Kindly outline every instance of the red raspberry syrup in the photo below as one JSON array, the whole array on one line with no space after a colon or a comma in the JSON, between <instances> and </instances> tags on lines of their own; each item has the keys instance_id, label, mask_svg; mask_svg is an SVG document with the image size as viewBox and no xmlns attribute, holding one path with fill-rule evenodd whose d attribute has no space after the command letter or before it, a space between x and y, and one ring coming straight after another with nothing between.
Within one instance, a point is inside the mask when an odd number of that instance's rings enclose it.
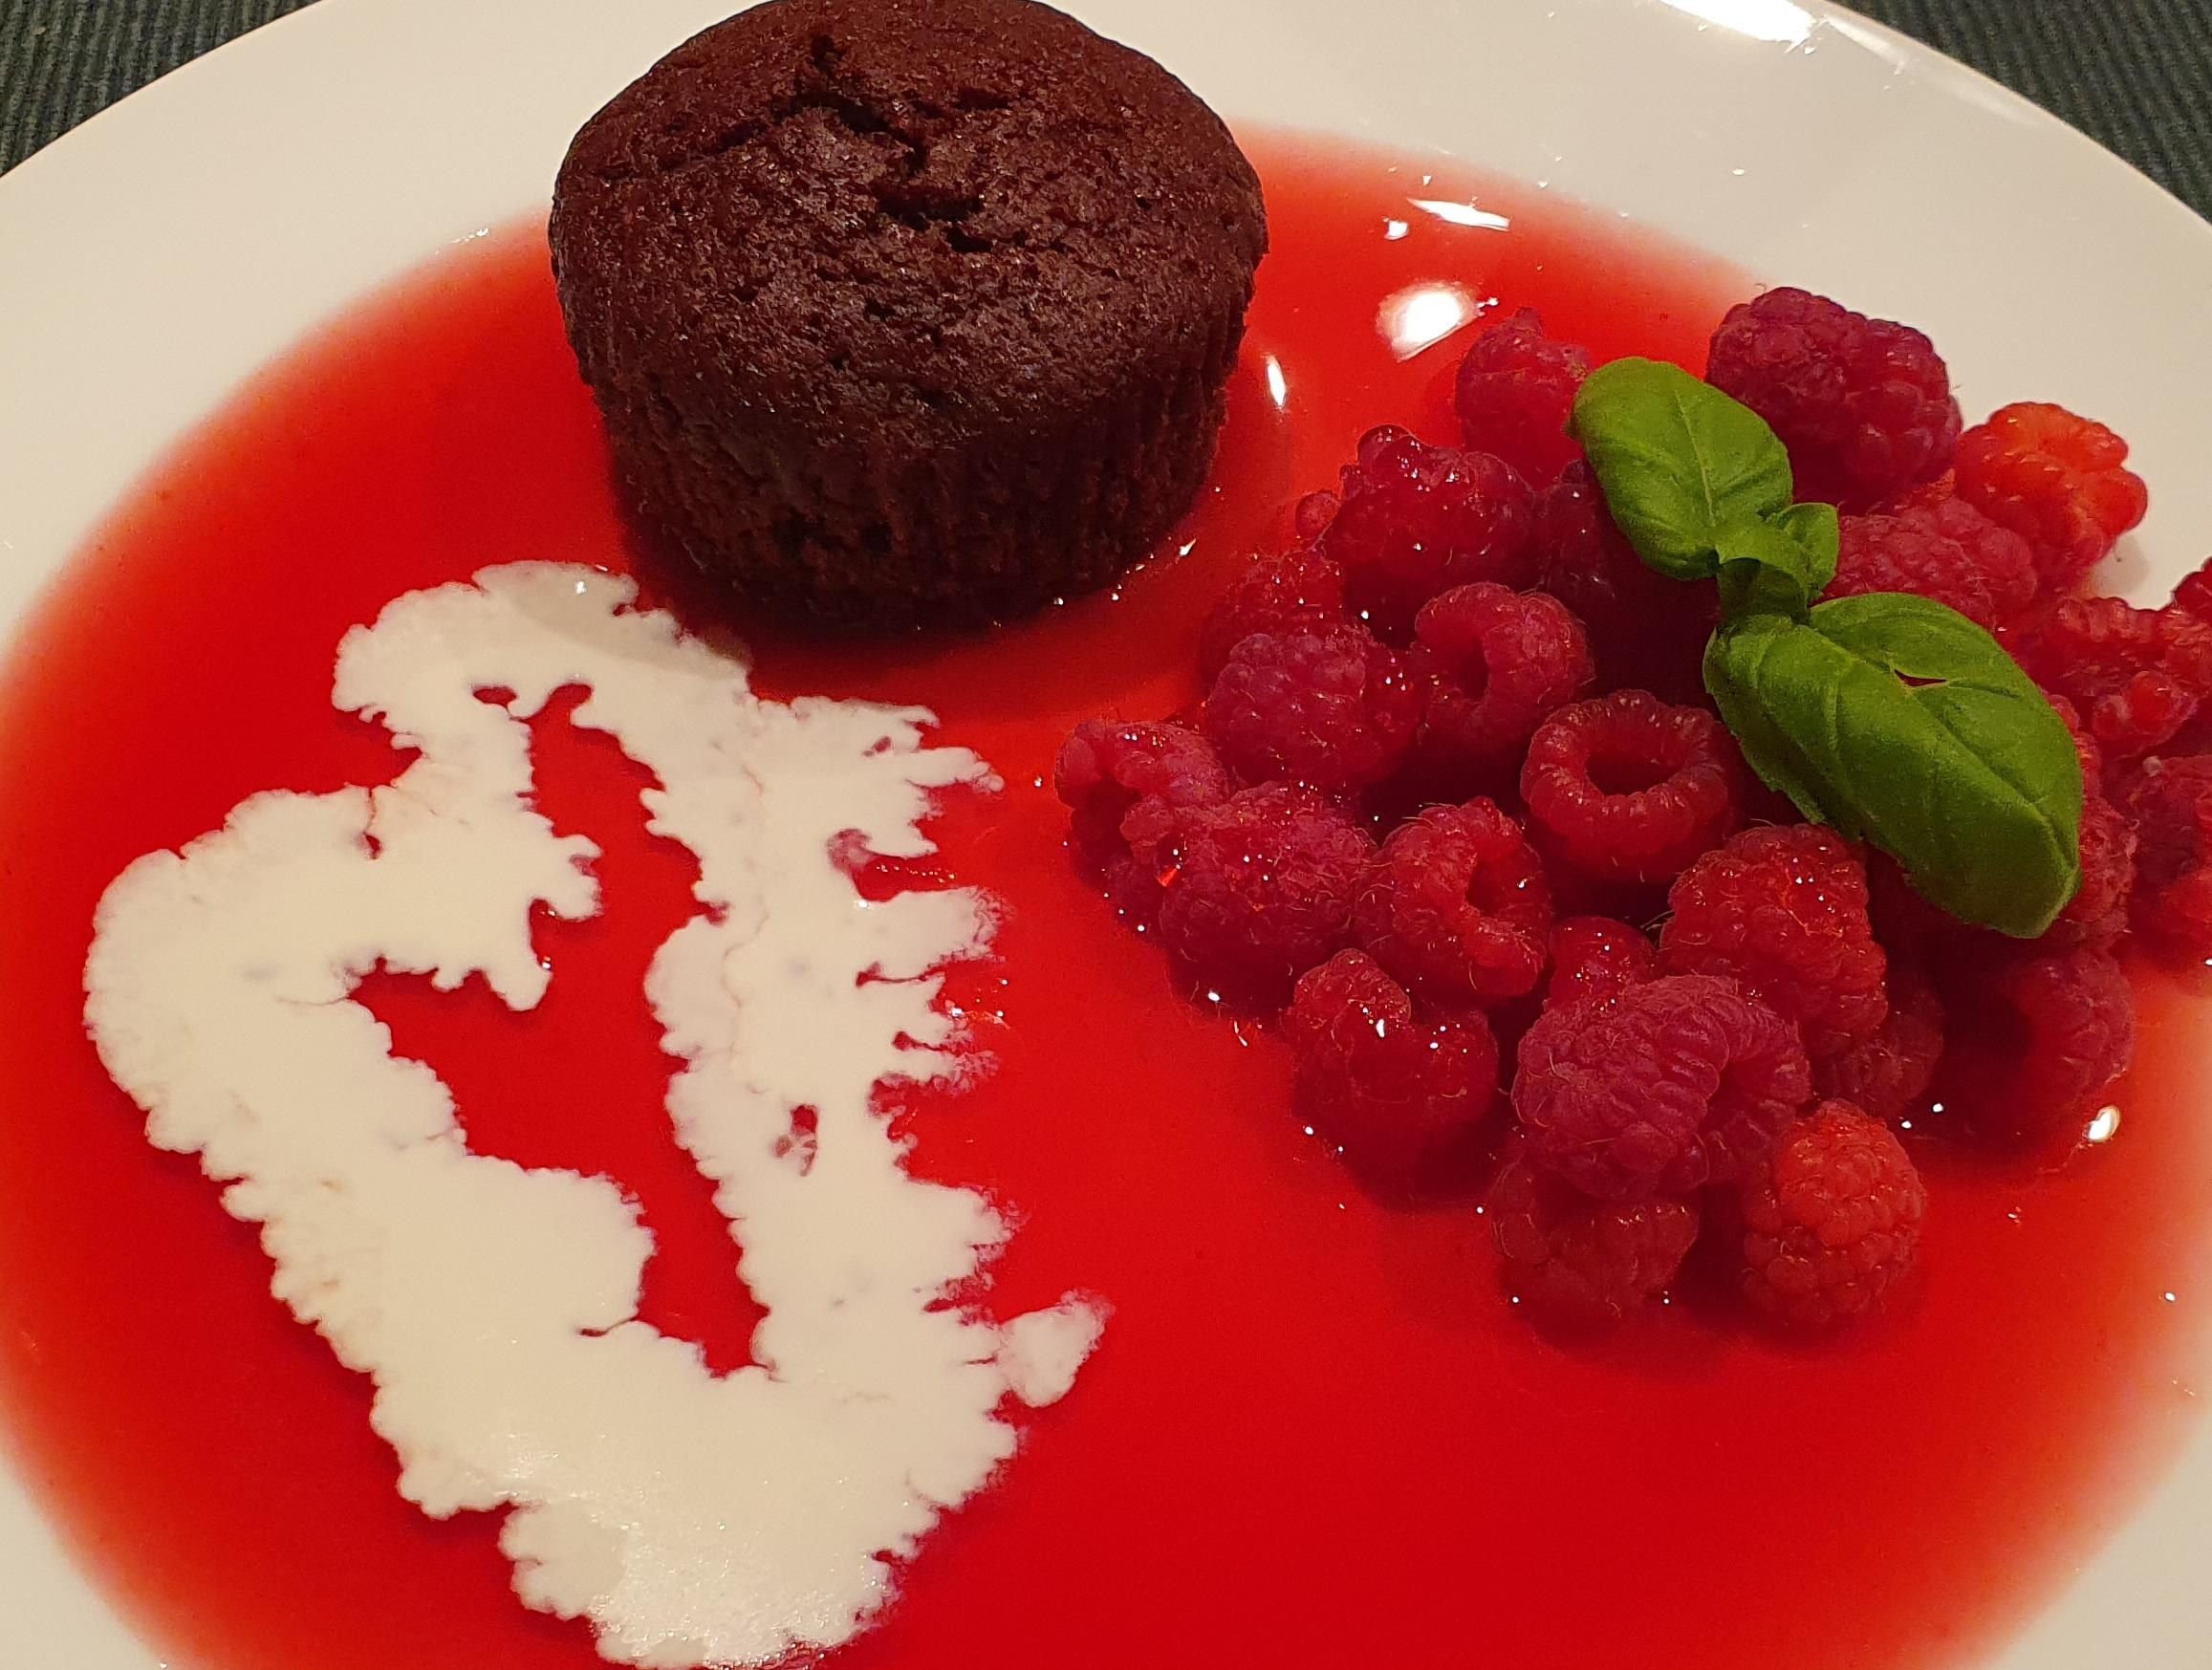
<instances>
[{"instance_id":1,"label":"red raspberry syrup","mask_svg":"<svg viewBox=\"0 0 2212 1670\"><path fill-rule=\"evenodd\" d=\"M1474 1196L1411 1206L1371 1196L1291 1118L1283 1044L1195 1010L1074 874L1047 778L1055 746L1082 716L1164 714L1188 703L1201 617L1231 566L1385 419L1447 441L1460 335L1401 358L1377 323L1535 305L1561 337L1702 365L1706 336L1749 280L1544 197L1435 164L1262 137L1273 234L1213 485L1161 560L1104 597L1000 635L855 650L761 640L763 687L925 703L1004 773L1005 792L946 807L936 874L990 887L1007 904L997 962L961 970L950 992L998 1064L982 1083L906 1109L922 1171L992 1189L1022 1225L994 1274L1001 1314L1085 1287L1116 1310L1072 1397L1031 1418L1015 1465L929 1539L886 1616L834 1661L845 1670L1198 1663L1839 1670L1963 1663L2003 1637L2116 1524L2185 1432L2212 1216L2212 1158L2186 993L2143 973L2143 1044L2116 1138L2060 1169L1921 1148L1932 1202L1920 1266L1887 1315L1828 1344L1777 1344L1730 1303L1686 1300L1593 1343L1547 1336L1497 1300L1498 1266ZM172 1663L222 1670L578 1670L596 1661L586 1630L521 1608L488 1515L432 1524L395 1494L395 1460L368 1427L370 1389L270 1297L266 1259L189 1160L156 1152L84 1039L79 981L97 898L127 860L211 829L249 792L376 781L399 764L380 733L328 705L336 642L398 594L517 557L626 565L595 418L565 344L535 225L454 251L258 378L144 484L29 622L0 692L0 1381L7 1434L69 1539ZM636 770L553 719L539 725L546 809L604 844L605 915L539 928L553 992L534 1014L380 977L366 998L455 1088L475 1145L529 1164L604 1170L636 1193L657 1236L645 1313L739 1364L755 1316L705 1186L668 1137L660 1103L667 1067L639 987L648 954L690 908L683 855L641 832ZM1511 227L1458 227L1411 202L1479 202Z\"/></svg>"}]
</instances>

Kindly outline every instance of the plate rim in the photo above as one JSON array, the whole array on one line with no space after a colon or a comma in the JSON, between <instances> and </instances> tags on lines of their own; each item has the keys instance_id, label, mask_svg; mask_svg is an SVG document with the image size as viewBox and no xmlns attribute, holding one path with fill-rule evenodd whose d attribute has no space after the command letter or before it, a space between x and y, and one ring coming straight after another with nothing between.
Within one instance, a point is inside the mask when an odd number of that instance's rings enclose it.
<instances>
[{"instance_id":1,"label":"plate rim","mask_svg":"<svg viewBox=\"0 0 2212 1670\"><path fill-rule=\"evenodd\" d=\"M184 134L202 144L226 128L215 106L243 84L306 69L333 70L349 34L438 19L485 21L500 0L320 0L230 39L104 108L0 175L0 385L25 329L17 302L35 265L21 252L73 224L72 203L98 202L136 159ZM1859 52L1905 78L2065 157L2115 205L2212 275L2212 225L2142 171L2013 91L1885 25L1822 0L1556 0L1562 13L1675 14L1673 28L1724 29L1713 16L1800 16L1817 45ZM0 1594L34 1593L73 1635L65 1642L74 1670L154 1670L159 1655L121 1621L42 1513L11 1435L0 1429L0 1547L8 1572ZM2212 1422L2200 1422L2187 1461L2177 1461L2067 1591L2047 1600L2041 1616L1998 1652L2006 1670L2063 1664L2069 1641L2113 1642L2114 1602L2082 1599L2117 1570L2144 1570L2157 1553L2134 1535L2188 1479L2190 1489L2212 1484ZM98 518L98 507L18 536L0 464L0 666L19 649L19 628ZM2193 1594L2191 1612L2136 1621L2132 1639L2158 1655L2133 1662L2181 1666L2212 1624L2212 1598ZM221 388L137 436L131 480L154 463L224 397ZM279 345L434 250L423 246L294 318ZM737 9L689 0L636 0L640 16ZM0 1646L23 1622L9 1607L0 1611ZM263 359L233 364L229 386L253 374ZM1115 6L1100 0L1070 9L1090 16ZM2212 1524L2199 1513L2192 1535L2201 1539ZM1114 0L1123 10L1144 11L1144 0ZM2201 320L2212 345L2212 301ZM2124 1599L2130 1588L2122 1576L2111 1593ZM573 17L583 0L557 0ZM445 241L464 241L471 232L454 228ZM681 36L664 34L654 55Z\"/></svg>"}]
</instances>

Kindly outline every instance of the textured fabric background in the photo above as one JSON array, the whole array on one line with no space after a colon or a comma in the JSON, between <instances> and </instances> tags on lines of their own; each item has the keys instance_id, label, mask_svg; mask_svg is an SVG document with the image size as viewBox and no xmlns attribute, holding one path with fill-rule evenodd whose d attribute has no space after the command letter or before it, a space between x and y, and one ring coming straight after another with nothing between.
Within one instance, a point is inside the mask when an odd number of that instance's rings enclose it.
<instances>
[{"instance_id":1,"label":"textured fabric background","mask_svg":"<svg viewBox=\"0 0 2212 1670\"><path fill-rule=\"evenodd\" d=\"M1859 0L1859 9L1984 70L2107 144L2204 213L2212 213L2212 0ZM116 98L225 39L303 4L305 0L0 0L0 170Z\"/></svg>"}]
</instances>

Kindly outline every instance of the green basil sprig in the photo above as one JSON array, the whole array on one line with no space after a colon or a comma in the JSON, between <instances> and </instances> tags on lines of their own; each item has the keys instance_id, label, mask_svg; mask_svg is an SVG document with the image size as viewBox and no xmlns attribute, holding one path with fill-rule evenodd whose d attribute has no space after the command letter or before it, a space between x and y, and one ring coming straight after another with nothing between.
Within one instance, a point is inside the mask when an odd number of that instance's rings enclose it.
<instances>
[{"instance_id":1,"label":"green basil sprig","mask_svg":"<svg viewBox=\"0 0 2212 1670\"><path fill-rule=\"evenodd\" d=\"M1678 580L1718 579L1723 617L1704 656L1704 683L1752 769L1808 816L1892 854L1922 895L1957 918L2028 939L2048 929L2078 889L2083 781L2071 735L2041 691L1984 629L1940 602L1894 592L1817 601L1835 573L1839 530L1832 506L1794 503L1788 454L1764 420L1724 394L1669 363L1627 358L1593 372L1576 400L1572 423L1616 523L1648 566Z\"/></svg>"},{"instance_id":2,"label":"green basil sprig","mask_svg":"<svg viewBox=\"0 0 2212 1670\"><path fill-rule=\"evenodd\" d=\"M1603 489L1614 520L1648 566L1674 578L1690 581L1714 575L1721 530L1735 524L1761 524L1791 504L1792 476L1786 448L1758 415L1669 363L1628 358L1598 368L1586 380L1574 404L1572 427Z\"/></svg>"},{"instance_id":3,"label":"green basil sprig","mask_svg":"<svg viewBox=\"0 0 2212 1670\"><path fill-rule=\"evenodd\" d=\"M1761 612L1781 613L1802 621L1814 601L1834 576L1839 556L1839 524L1834 507L1815 504L1791 505L1765 519L1742 519L1719 528L1714 543L1724 612L1728 618Z\"/></svg>"}]
</instances>

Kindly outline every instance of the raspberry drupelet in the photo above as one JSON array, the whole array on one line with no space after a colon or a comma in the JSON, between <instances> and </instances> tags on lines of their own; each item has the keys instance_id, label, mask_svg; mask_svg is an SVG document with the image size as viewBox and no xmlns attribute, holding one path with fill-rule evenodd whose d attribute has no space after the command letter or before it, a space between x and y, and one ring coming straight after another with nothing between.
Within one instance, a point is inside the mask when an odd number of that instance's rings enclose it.
<instances>
[{"instance_id":1,"label":"raspberry drupelet","mask_svg":"<svg viewBox=\"0 0 2212 1670\"><path fill-rule=\"evenodd\" d=\"M1626 922L1598 916L1579 916L1563 919L1553 926L1550 943L1551 972L1546 994L1546 1005L1553 1007L1611 998L1628 987L1653 979L1659 973L1658 950L1647 936Z\"/></svg>"},{"instance_id":2,"label":"raspberry drupelet","mask_svg":"<svg viewBox=\"0 0 2212 1670\"><path fill-rule=\"evenodd\" d=\"M2044 686L2073 702L2108 763L2140 756L2173 738L2212 697L2212 626L2178 611L2137 609L2115 596L2063 598L2043 612L2018 637L2014 650L2026 669Z\"/></svg>"},{"instance_id":3,"label":"raspberry drupelet","mask_svg":"<svg viewBox=\"0 0 2212 1670\"><path fill-rule=\"evenodd\" d=\"M1455 403L1466 447L1502 457L1530 484L1540 488L1552 482L1580 450L1566 433L1575 395L1592 368L1586 349L1548 337L1536 310L1525 308L1484 331L1470 347L1456 375Z\"/></svg>"},{"instance_id":4,"label":"raspberry drupelet","mask_svg":"<svg viewBox=\"0 0 2212 1670\"><path fill-rule=\"evenodd\" d=\"M1924 1110L1945 1043L1943 1007L1932 982L1919 966L1892 960L1888 980L1889 1009L1880 1026L1837 1053L1813 1064L1813 1086L1820 1098L1850 1101L1875 1117L1892 1121L1905 1120Z\"/></svg>"},{"instance_id":5,"label":"raspberry drupelet","mask_svg":"<svg viewBox=\"0 0 2212 1670\"><path fill-rule=\"evenodd\" d=\"M1301 976L1283 1025L1296 1062L1296 1095L1301 1116L1357 1168L1399 1178L1458 1143L1485 1118L1497 1095L1498 1050L1487 1025L1479 1013L1417 1020L1409 994L1363 952L1349 949Z\"/></svg>"},{"instance_id":6,"label":"raspberry drupelet","mask_svg":"<svg viewBox=\"0 0 2212 1670\"><path fill-rule=\"evenodd\" d=\"M1348 606L1387 642L1404 643L1421 604L1454 585L1489 580L1519 591L1535 577L1531 493L1513 467L1490 454L1425 445L1401 429L1386 426L1371 431L1359 444L1356 463L1343 468L1340 498L1319 537L1319 550L1343 570Z\"/></svg>"},{"instance_id":7,"label":"raspberry drupelet","mask_svg":"<svg viewBox=\"0 0 2212 1670\"><path fill-rule=\"evenodd\" d=\"M1503 770L1508 783L1538 724L1558 708L1587 693L1594 674L1581 624L1557 598L1484 582L1448 590L1421 607L1415 623L1415 641L1406 657L1424 704L1413 757L1425 781L1444 784L1464 781L1469 791Z\"/></svg>"},{"instance_id":8,"label":"raspberry drupelet","mask_svg":"<svg viewBox=\"0 0 2212 1670\"><path fill-rule=\"evenodd\" d=\"M1960 436L1957 451L1957 492L1991 518L2023 535L2032 545L2047 586L2055 591L2070 588L2111 551L2117 538L2140 523L2149 505L2146 485L2125 466L2128 445L2107 427L2049 403L2026 402L2008 405Z\"/></svg>"},{"instance_id":9,"label":"raspberry drupelet","mask_svg":"<svg viewBox=\"0 0 2212 1670\"><path fill-rule=\"evenodd\" d=\"M1911 592L1945 604L1989 630L2020 616L2036 600L2038 578L2033 553L2023 536L1992 521L1963 500L1949 497L1882 514L1846 515L1841 522L1838 571L1824 595L1835 597L1876 592Z\"/></svg>"},{"instance_id":10,"label":"raspberry drupelet","mask_svg":"<svg viewBox=\"0 0 2212 1670\"><path fill-rule=\"evenodd\" d=\"M1430 1001L1442 1004L1494 1003L1532 991L1543 975L1553 911L1542 864L1517 823L1486 798L1463 806L1431 808L1393 831L1385 839L1356 900L1354 922L1357 941L1386 971Z\"/></svg>"},{"instance_id":11,"label":"raspberry drupelet","mask_svg":"<svg viewBox=\"0 0 2212 1670\"><path fill-rule=\"evenodd\" d=\"M1224 590L1203 627L1200 641L1200 675L1210 685L1239 643L1257 633L1277 634L1341 623L1348 619L1342 575L1334 563L1308 545L1299 545L1277 555L1255 557Z\"/></svg>"},{"instance_id":12,"label":"raspberry drupelet","mask_svg":"<svg viewBox=\"0 0 2212 1670\"><path fill-rule=\"evenodd\" d=\"M1355 625L1334 625L1248 636L1234 647L1204 703L1204 727L1225 763L1247 783L1279 781L1308 786L1327 793L1343 793L1379 782L1398 769L1411 746L1420 712L1420 698L1399 657Z\"/></svg>"},{"instance_id":13,"label":"raspberry drupelet","mask_svg":"<svg viewBox=\"0 0 2212 1670\"><path fill-rule=\"evenodd\" d=\"M1644 688L1671 701L1702 700L1701 657L1717 618L1717 588L1710 582L1684 583L1663 576L1644 564L1614 524L1587 464L1573 462L1536 504L1535 533L1543 589L1556 596L1582 621L1601 689Z\"/></svg>"},{"instance_id":14,"label":"raspberry drupelet","mask_svg":"<svg viewBox=\"0 0 2212 1670\"><path fill-rule=\"evenodd\" d=\"M1669 892L1670 916L1659 935L1661 963L1670 973L1727 975L1801 1030L1807 1052L1817 1062L1872 1034L1886 1014L1886 957L1870 925L1867 870L1851 846L1831 831L1809 823L1747 829L1685 870Z\"/></svg>"},{"instance_id":15,"label":"raspberry drupelet","mask_svg":"<svg viewBox=\"0 0 2212 1670\"><path fill-rule=\"evenodd\" d=\"M1943 362L1924 335L1901 324L1870 318L1803 290L1780 287L1729 311L1712 340L1706 380L1766 419L1790 453L1797 498L1834 504L1846 511L1868 511L1950 467L1963 423Z\"/></svg>"},{"instance_id":16,"label":"raspberry drupelet","mask_svg":"<svg viewBox=\"0 0 2212 1670\"><path fill-rule=\"evenodd\" d=\"M1209 743L1196 731L1174 724L1092 720L1079 725L1059 752L1054 767L1055 792L1070 809L1073 844L1087 869L1100 879L1117 909L1139 922L1150 922L1157 911L1160 874L1168 862L1164 851L1178 811L1225 801L1234 786Z\"/></svg>"},{"instance_id":17,"label":"raspberry drupelet","mask_svg":"<svg viewBox=\"0 0 2212 1670\"><path fill-rule=\"evenodd\" d=\"M1187 982L1242 1008L1281 1003L1296 978L1344 946L1350 936L1353 905L1375 850L1372 837L1344 812L1311 791L1270 784L1242 792L1216 805L1196 808L1178 813L1173 840L1174 868L1166 876L1159 914L1159 936Z\"/></svg>"},{"instance_id":18,"label":"raspberry drupelet","mask_svg":"<svg viewBox=\"0 0 2212 1670\"><path fill-rule=\"evenodd\" d=\"M1517 1156L1502 1166L1486 1196L1484 1208L1512 1295L1547 1317L1583 1325L1609 1323L1658 1298L1674 1279L1699 1234L1700 1211L1692 1200L1664 1195L1628 1202L1597 1202Z\"/></svg>"},{"instance_id":19,"label":"raspberry drupelet","mask_svg":"<svg viewBox=\"0 0 2212 1670\"><path fill-rule=\"evenodd\" d=\"M1910 1158L1886 1125L1847 1101L1830 1099L1794 1124L1752 1169L1740 1189L1744 1264L1743 1290L1752 1305L1792 1327L1825 1328L1873 1311L1913 1264L1928 1203L1925 1188Z\"/></svg>"},{"instance_id":20,"label":"raspberry drupelet","mask_svg":"<svg viewBox=\"0 0 2212 1670\"><path fill-rule=\"evenodd\" d=\"M2134 926L2146 938L2184 957L2212 963L2212 754L2149 758L2115 790L2133 825L2137 841L2135 882L2132 900Z\"/></svg>"},{"instance_id":21,"label":"raspberry drupelet","mask_svg":"<svg viewBox=\"0 0 2212 1670\"><path fill-rule=\"evenodd\" d=\"M1741 1176L1811 1095L1810 1067L1794 1028L1731 981L1712 976L1668 976L1622 989L1610 1001L1549 1008L1522 1040L1512 1099L1533 1161L1598 1200L1620 1201L1685 1191Z\"/></svg>"},{"instance_id":22,"label":"raspberry drupelet","mask_svg":"<svg viewBox=\"0 0 2212 1670\"><path fill-rule=\"evenodd\" d=\"M1580 874L1602 882L1643 885L1665 883L1739 827L1745 792L1742 769L1733 740L1709 711L1667 705L1645 692L1631 690L1571 705L1556 712L1535 731L1524 766L1520 787L1531 824L1547 847Z\"/></svg>"}]
</instances>

